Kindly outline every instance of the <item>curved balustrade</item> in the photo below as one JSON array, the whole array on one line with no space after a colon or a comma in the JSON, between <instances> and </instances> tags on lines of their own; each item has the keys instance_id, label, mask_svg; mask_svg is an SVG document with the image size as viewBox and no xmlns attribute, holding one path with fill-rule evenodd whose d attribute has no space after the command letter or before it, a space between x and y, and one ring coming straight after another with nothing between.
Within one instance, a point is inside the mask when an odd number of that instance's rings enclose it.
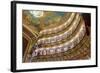
<instances>
[{"instance_id":1,"label":"curved balustrade","mask_svg":"<svg viewBox=\"0 0 100 73\"><path fill-rule=\"evenodd\" d=\"M33 52L32 57L39 55L47 55L57 53L64 52L68 50L69 49L71 49L81 41L84 36L86 31L84 22L83 22L78 32L75 36L75 37L72 38L72 39L65 43L60 45L46 48L38 48L34 51Z\"/></svg>"},{"instance_id":2,"label":"curved balustrade","mask_svg":"<svg viewBox=\"0 0 100 73\"><path fill-rule=\"evenodd\" d=\"M73 22L71 27L66 31L62 34L51 37L46 38L42 38L37 41L38 44L42 43L43 44L53 43L58 42L64 39L65 38L66 38L74 32L78 25L81 18L79 15L80 14L77 14L74 21ZM65 27L65 26L64 25L64 27Z\"/></svg>"},{"instance_id":3,"label":"curved balustrade","mask_svg":"<svg viewBox=\"0 0 100 73\"><path fill-rule=\"evenodd\" d=\"M56 33L60 31L70 25L70 24L74 18L74 17L76 13L72 13L68 20L65 22L63 22L65 23L57 27L53 28L40 31L40 35L49 34Z\"/></svg>"}]
</instances>

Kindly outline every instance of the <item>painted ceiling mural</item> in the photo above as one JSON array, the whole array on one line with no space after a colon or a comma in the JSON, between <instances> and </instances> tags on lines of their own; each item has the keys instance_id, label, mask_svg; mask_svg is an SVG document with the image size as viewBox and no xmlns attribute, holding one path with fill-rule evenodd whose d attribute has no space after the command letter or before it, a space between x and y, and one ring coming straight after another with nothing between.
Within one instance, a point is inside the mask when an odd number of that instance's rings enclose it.
<instances>
[{"instance_id":1,"label":"painted ceiling mural","mask_svg":"<svg viewBox=\"0 0 100 73\"><path fill-rule=\"evenodd\" d=\"M22 16L23 23L22 21L23 30L23 34L22 32L23 38L22 36L23 40L23 63L32 62L38 62L55 61L60 61L77 60L81 60L90 59L91 57L90 53L91 49L91 43L90 45L91 39L90 41L91 30L90 32L91 27L90 18L90 14L86 13L68 12L63 12L49 11L27 10L23 10L22 14L23 18Z\"/></svg>"}]
</instances>

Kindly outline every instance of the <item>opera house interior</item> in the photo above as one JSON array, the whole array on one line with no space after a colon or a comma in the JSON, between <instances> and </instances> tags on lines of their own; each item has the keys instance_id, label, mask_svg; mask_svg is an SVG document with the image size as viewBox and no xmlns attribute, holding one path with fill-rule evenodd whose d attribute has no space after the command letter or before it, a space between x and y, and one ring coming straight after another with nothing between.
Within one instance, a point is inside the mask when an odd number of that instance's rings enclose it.
<instances>
[{"instance_id":1,"label":"opera house interior","mask_svg":"<svg viewBox=\"0 0 100 73\"><path fill-rule=\"evenodd\" d=\"M27 10L23 10L22 13L22 34L23 54L22 59L24 60L21 62L25 63L38 62L58 61L62 61L79 60L86 60L91 58L91 14L87 13L69 12L53 11L49 11Z\"/></svg>"}]
</instances>

